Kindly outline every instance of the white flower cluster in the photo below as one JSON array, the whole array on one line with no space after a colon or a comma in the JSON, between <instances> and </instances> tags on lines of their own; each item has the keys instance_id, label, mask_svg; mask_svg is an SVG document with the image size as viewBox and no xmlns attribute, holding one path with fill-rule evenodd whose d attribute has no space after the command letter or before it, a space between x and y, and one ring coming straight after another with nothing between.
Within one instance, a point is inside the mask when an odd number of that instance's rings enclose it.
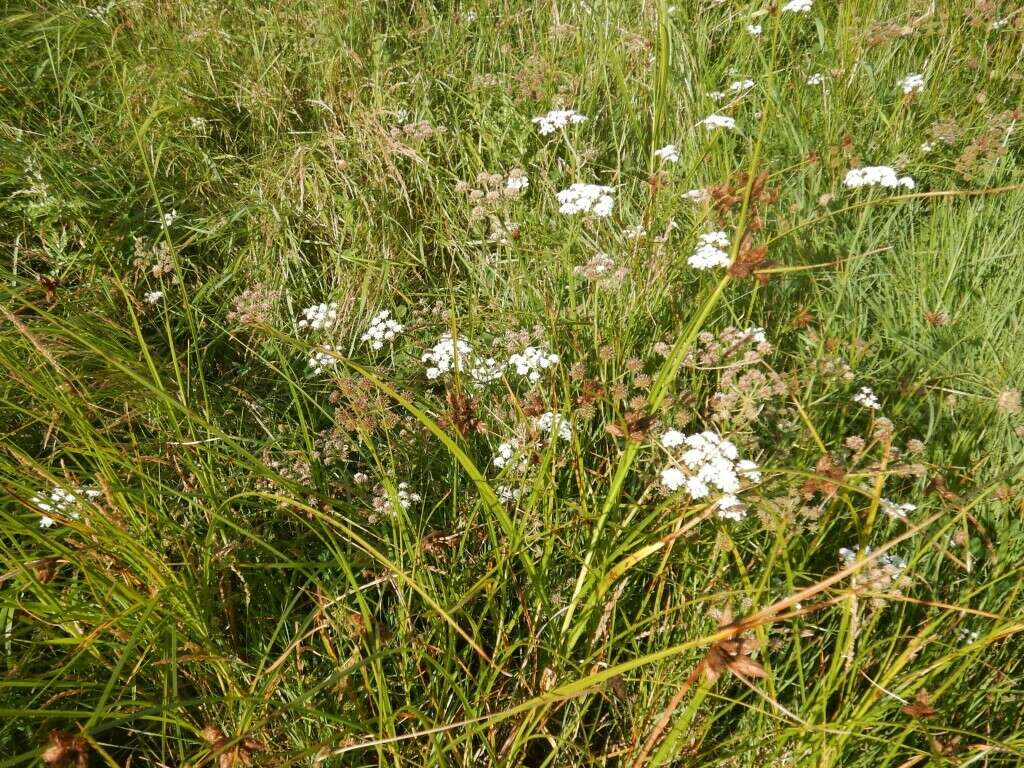
<instances>
[{"instance_id":1,"label":"white flower cluster","mask_svg":"<svg viewBox=\"0 0 1024 768\"><path fill-rule=\"evenodd\" d=\"M427 367L426 374L428 379L435 380L454 370L457 364L459 371L467 375L477 384L484 384L499 378L501 374L501 367L494 358L480 358L476 356L470 344L462 339L453 340L451 334L445 333L434 346L422 355L421 360Z\"/></svg>"},{"instance_id":2,"label":"white flower cluster","mask_svg":"<svg viewBox=\"0 0 1024 768\"><path fill-rule=\"evenodd\" d=\"M546 412L536 419L535 424L540 430L560 439L567 440L571 438L571 429L568 420L563 417L559 414L554 412Z\"/></svg>"},{"instance_id":3,"label":"white flower cluster","mask_svg":"<svg viewBox=\"0 0 1024 768\"><path fill-rule=\"evenodd\" d=\"M606 217L610 215L615 202L611 196L612 188L607 186L581 183L574 183L568 188L557 193L557 199L560 204L559 211L564 214L590 213L599 217Z\"/></svg>"},{"instance_id":4,"label":"white flower cluster","mask_svg":"<svg viewBox=\"0 0 1024 768\"><path fill-rule=\"evenodd\" d=\"M308 360L308 366L314 375L318 375L328 370L334 369L338 363L337 355L341 353L341 347L329 345L325 345L320 347L311 354Z\"/></svg>"},{"instance_id":5,"label":"white flower cluster","mask_svg":"<svg viewBox=\"0 0 1024 768\"><path fill-rule=\"evenodd\" d=\"M683 446L687 449L661 472L661 484L670 491L684 489L693 500L704 499L715 489L723 494L718 503L720 518L736 520L742 519L746 513L746 509L735 494L739 492L742 480L759 483L762 475L753 461L738 459L738 450L734 444L709 431L687 435L671 428L661 436L661 446L670 451Z\"/></svg>"},{"instance_id":6,"label":"white flower cluster","mask_svg":"<svg viewBox=\"0 0 1024 768\"><path fill-rule=\"evenodd\" d=\"M529 181L527 173L521 169L513 169L508 175L506 179L506 189L515 192L519 192L525 189L529 186Z\"/></svg>"},{"instance_id":7,"label":"white flower cluster","mask_svg":"<svg viewBox=\"0 0 1024 768\"><path fill-rule=\"evenodd\" d=\"M679 159L679 155L677 147L673 144L669 144L655 151L653 154L664 162L671 163L676 163Z\"/></svg>"},{"instance_id":8,"label":"white flower cluster","mask_svg":"<svg viewBox=\"0 0 1024 768\"><path fill-rule=\"evenodd\" d=\"M422 501L421 495L411 490L407 482L399 482L396 487L394 497L380 484L374 490L373 507L377 512L395 515L401 510L408 510L415 503Z\"/></svg>"},{"instance_id":9,"label":"white flower cluster","mask_svg":"<svg viewBox=\"0 0 1024 768\"><path fill-rule=\"evenodd\" d=\"M588 118L572 109L558 109L549 111L546 115L544 115L533 118L532 122L538 125L540 134L547 135L564 128L571 124L579 124L585 122Z\"/></svg>"},{"instance_id":10,"label":"white flower cluster","mask_svg":"<svg viewBox=\"0 0 1024 768\"><path fill-rule=\"evenodd\" d=\"M560 357L556 354L547 352L539 347L527 346L522 353L510 355L508 365L514 367L518 375L527 377L530 382L534 383L540 380L543 371L559 363Z\"/></svg>"},{"instance_id":11,"label":"white flower cluster","mask_svg":"<svg viewBox=\"0 0 1024 768\"><path fill-rule=\"evenodd\" d=\"M492 461L493 465L500 469L504 468L512 459L516 452L520 447L519 441L514 438L502 443L498 446L496 454Z\"/></svg>"},{"instance_id":12,"label":"white flower cluster","mask_svg":"<svg viewBox=\"0 0 1024 768\"><path fill-rule=\"evenodd\" d=\"M905 520L909 513L916 511L916 505L909 503L898 504L886 498L880 499L880 505L884 513L893 518Z\"/></svg>"},{"instance_id":13,"label":"white flower cluster","mask_svg":"<svg viewBox=\"0 0 1024 768\"><path fill-rule=\"evenodd\" d=\"M812 0L791 0L782 7L782 12L796 12L809 13L812 9Z\"/></svg>"},{"instance_id":14,"label":"white flower cluster","mask_svg":"<svg viewBox=\"0 0 1024 768\"><path fill-rule=\"evenodd\" d=\"M498 498L502 503L507 503L516 501L522 496L522 489L506 484L496 486L495 491Z\"/></svg>"},{"instance_id":15,"label":"white flower cluster","mask_svg":"<svg viewBox=\"0 0 1024 768\"><path fill-rule=\"evenodd\" d=\"M851 398L853 402L866 408L877 411L881 409L881 404L873 390L868 387L861 387L859 391Z\"/></svg>"},{"instance_id":16,"label":"white flower cluster","mask_svg":"<svg viewBox=\"0 0 1024 768\"><path fill-rule=\"evenodd\" d=\"M732 93L741 93L754 87L755 87L755 81L749 79L735 81L729 85L728 91Z\"/></svg>"},{"instance_id":17,"label":"white flower cluster","mask_svg":"<svg viewBox=\"0 0 1024 768\"><path fill-rule=\"evenodd\" d=\"M712 114L705 118L702 123L707 130L711 131L722 128L727 129L734 129L736 124L734 119L730 117L716 114Z\"/></svg>"},{"instance_id":18,"label":"white flower cluster","mask_svg":"<svg viewBox=\"0 0 1024 768\"><path fill-rule=\"evenodd\" d=\"M80 490L73 492L56 484L47 495L33 495L29 501L42 512L39 523L40 528L50 528L57 522L49 513L55 513L61 516L78 519L80 515L76 509L80 503L80 497L76 494L80 493L89 499L95 499L102 495L95 489Z\"/></svg>"},{"instance_id":19,"label":"white flower cluster","mask_svg":"<svg viewBox=\"0 0 1024 768\"><path fill-rule=\"evenodd\" d=\"M895 170L890 166L868 166L852 169L846 173L843 184L847 187L853 188L869 186L881 186L887 188L894 188L900 186L909 189L915 189L915 181L909 176L898 177Z\"/></svg>"},{"instance_id":20,"label":"white flower cluster","mask_svg":"<svg viewBox=\"0 0 1024 768\"><path fill-rule=\"evenodd\" d=\"M823 84L824 78L821 73L813 73L806 79L806 84L812 86L817 86Z\"/></svg>"},{"instance_id":21,"label":"white flower cluster","mask_svg":"<svg viewBox=\"0 0 1024 768\"><path fill-rule=\"evenodd\" d=\"M368 329L361 337L362 341L369 342L372 349L377 350L383 348L385 342L393 341L398 335L404 331L404 326L392 318L389 310L384 309L372 318Z\"/></svg>"},{"instance_id":22,"label":"white flower cluster","mask_svg":"<svg viewBox=\"0 0 1024 768\"><path fill-rule=\"evenodd\" d=\"M149 304L153 305L159 302L164 295L163 291L153 291L147 292L144 296L144 300Z\"/></svg>"},{"instance_id":23,"label":"white flower cluster","mask_svg":"<svg viewBox=\"0 0 1024 768\"><path fill-rule=\"evenodd\" d=\"M319 330L331 328L337 323L338 315L336 302L329 303L321 303L313 305L304 309L298 322L299 328L308 328L312 330Z\"/></svg>"},{"instance_id":24,"label":"white flower cluster","mask_svg":"<svg viewBox=\"0 0 1024 768\"><path fill-rule=\"evenodd\" d=\"M756 37L761 35L763 30L761 24L749 24L746 28L747 32L752 36Z\"/></svg>"},{"instance_id":25,"label":"white flower cluster","mask_svg":"<svg viewBox=\"0 0 1024 768\"><path fill-rule=\"evenodd\" d=\"M880 568L886 569L891 571L893 576L897 575L905 569L907 565L906 560L898 555L891 553L887 553L878 558L878 564ZM849 548L844 547L839 550L839 556L841 561L844 566L852 565L856 561L860 549L859 547ZM870 546L865 548L865 555L871 555L872 549Z\"/></svg>"},{"instance_id":26,"label":"white flower cluster","mask_svg":"<svg viewBox=\"0 0 1024 768\"><path fill-rule=\"evenodd\" d=\"M906 95L919 92L923 90L925 86L925 78L922 74L910 73L896 84L902 91Z\"/></svg>"},{"instance_id":27,"label":"white flower cluster","mask_svg":"<svg viewBox=\"0 0 1024 768\"><path fill-rule=\"evenodd\" d=\"M696 269L704 270L716 267L728 267L730 263L730 256L724 249L729 247L730 243L727 235L721 231L716 231L701 235L696 249L687 261L690 266Z\"/></svg>"},{"instance_id":28,"label":"white flower cluster","mask_svg":"<svg viewBox=\"0 0 1024 768\"><path fill-rule=\"evenodd\" d=\"M401 482L397 485L396 494L399 504L403 509L408 510L413 503L417 503L422 500L421 496L415 492L410 490L407 482Z\"/></svg>"}]
</instances>

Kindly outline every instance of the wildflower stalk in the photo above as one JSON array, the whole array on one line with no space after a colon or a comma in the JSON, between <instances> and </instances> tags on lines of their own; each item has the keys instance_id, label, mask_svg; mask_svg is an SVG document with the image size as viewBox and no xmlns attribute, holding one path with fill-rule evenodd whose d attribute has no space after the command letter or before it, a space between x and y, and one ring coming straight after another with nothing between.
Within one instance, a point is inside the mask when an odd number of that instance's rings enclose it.
<instances>
[{"instance_id":1,"label":"wildflower stalk","mask_svg":"<svg viewBox=\"0 0 1024 768\"><path fill-rule=\"evenodd\" d=\"M627 436L625 448L617 464L599 517L596 523L561 626L561 633L566 642L566 651L571 650L585 630L582 624L569 634L597 548L612 510L616 508L632 464L638 453L641 444ZM657 412L676 376L681 365L707 318L720 300L732 278L727 269L709 296L702 302L698 311L692 318L679 338L661 368L651 388L646 411L651 415ZM737 228L738 235L732 239L730 250L730 264L737 259L749 215L751 192L755 179L770 110L766 108L763 113L752 155Z\"/></svg>"}]
</instances>

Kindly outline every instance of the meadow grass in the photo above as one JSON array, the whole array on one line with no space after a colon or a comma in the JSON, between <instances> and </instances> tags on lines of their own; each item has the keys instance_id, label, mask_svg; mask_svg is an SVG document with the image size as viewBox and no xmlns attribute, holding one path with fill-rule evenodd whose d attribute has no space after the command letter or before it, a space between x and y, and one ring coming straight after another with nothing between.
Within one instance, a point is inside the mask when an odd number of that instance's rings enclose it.
<instances>
[{"instance_id":1,"label":"meadow grass","mask_svg":"<svg viewBox=\"0 0 1024 768\"><path fill-rule=\"evenodd\" d=\"M1021 500L1024 263L1024 179L1019 166L1024 9L998 0L815 2L807 13L783 3L313 1L9 1L0 18L0 250L0 765L97 766L1017 766L1024 760L1024 507ZM576 183L608 186L611 215L561 213L558 193ZM848 187L848 172L888 165L914 185ZM690 257L710 231L726 266L698 270ZM533 117L570 108L587 119L543 134ZM364 337L383 309L397 325L388 336ZM706 477L678 441L708 453ZM298 322L323 302L324 327ZM705 128L709 114L735 119L733 128ZM909 74L923 75L923 88L903 93Z\"/></svg>"}]
</instances>

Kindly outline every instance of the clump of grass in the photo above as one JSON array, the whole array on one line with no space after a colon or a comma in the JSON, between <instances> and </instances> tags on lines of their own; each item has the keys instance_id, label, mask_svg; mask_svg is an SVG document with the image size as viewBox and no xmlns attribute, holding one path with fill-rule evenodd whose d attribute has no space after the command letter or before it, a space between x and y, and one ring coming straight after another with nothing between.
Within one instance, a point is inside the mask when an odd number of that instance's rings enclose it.
<instances>
[{"instance_id":1,"label":"clump of grass","mask_svg":"<svg viewBox=\"0 0 1024 768\"><path fill-rule=\"evenodd\" d=\"M0 765L722 765L1017 765L1021 759L1021 450L1020 217L1018 50L1024 17L997 3L748 5L380 3L336 9L306 1L269 6L123 2L105 4L14 3L0 28L0 242L9 256L0 267L0 426L0 645Z\"/></svg>"}]
</instances>

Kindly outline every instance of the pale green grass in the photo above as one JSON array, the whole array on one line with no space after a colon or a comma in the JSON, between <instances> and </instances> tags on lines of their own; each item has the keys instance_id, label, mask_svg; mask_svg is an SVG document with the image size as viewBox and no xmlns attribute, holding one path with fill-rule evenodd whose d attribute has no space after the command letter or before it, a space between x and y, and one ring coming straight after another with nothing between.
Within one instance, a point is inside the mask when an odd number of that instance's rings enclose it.
<instances>
[{"instance_id":1,"label":"pale green grass","mask_svg":"<svg viewBox=\"0 0 1024 768\"><path fill-rule=\"evenodd\" d=\"M0 430L0 766L38 765L52 730L85 738L91 765L445 766L812 766L1018 765L1024 757L1021 417L1012 406L1024 372L1022 178L1017 123L1024 16L1007 3L941 2L816 2L812 14L776 14L758 3L532 3L116 2L92 15L81 4L16 1L0 16ZM487 432L462 434L449 420L444 388L426 380L419 357L445 330L499 350L506 331L532 330L563 362L533 390L511 377L473 393ZM720 429L763 467L764 482L744 493L751 512L742 522L719 520L705 504L657 492L660 431L685 410L692 430ZM745 171L767 171L779 194L756 237L777 269L765 286L686 265L698 233L750 220L749 191L725 219L684 195ZM711 421L711 401L727 371L679 366L688 350L727 327L763 326L776 349L764 359L788 383L751 424ZM758 641L764 679L698 677L726 605ZM525 481L491 464L497 445L525 428L537 406L571 418L573 438L535 452ZM520 167L530 187L496 214L518 228L499 246L456 183ZM324 299L339 302L337 375L314 377L306 368L312 341L293 327L301 308ZM899 594L864 585L865 559L840 578L840 547L896 551L908 562ZM560 216L554 194L576 181L615 185L614 216L595 223ZM100 490L78 517L43 530L32 497L56 484ZM856 163L897 166L917 180L915 191L845 190L841 178ZM257 282L278 293L267 326L245 329L227 320L233 298ZM921 455L884 459L875 416L850 402L861 385L877 391L899 447L921 439ZM393 347L374 353L359 338L378 309L393 309L408 327ZM619 384L663 425L633 441L608 434L634 407L613 394ZM529 119L561 104L590 117L564 134L541 138ZM823 449L850 469L831 498L807 494ZM595 287L573 271L601 251L627 271L619 285ZM323 429L352 419L345 462L322 461ZM135 241L165 252L177 281L135 266ZM447 129L421 141L390 136L401 115ZM374 483L394 507L403 481L423 499L387 515L373 511ZM709 134L697 123L714 111L736 117L739 131ZM748 77L758 84L747 96L716 103L707 95ZM900 709L924 687L937 713L915 719ZM879 496L918 505L905 522L879 512ZM905 100L895 83L912 71L927 76L924 93ZM337 379L366 382L354 404L330 398ZM967 167L958 159L986 131L992 155ZM681 161L660 167L651 151L673 142ZM956 120L951 144L932 137L934 123ZM843 447L851 435L869 439L863 457ZM508 482L522 492L516 504L495 498Z\"/></svg>"}]
</instances>

